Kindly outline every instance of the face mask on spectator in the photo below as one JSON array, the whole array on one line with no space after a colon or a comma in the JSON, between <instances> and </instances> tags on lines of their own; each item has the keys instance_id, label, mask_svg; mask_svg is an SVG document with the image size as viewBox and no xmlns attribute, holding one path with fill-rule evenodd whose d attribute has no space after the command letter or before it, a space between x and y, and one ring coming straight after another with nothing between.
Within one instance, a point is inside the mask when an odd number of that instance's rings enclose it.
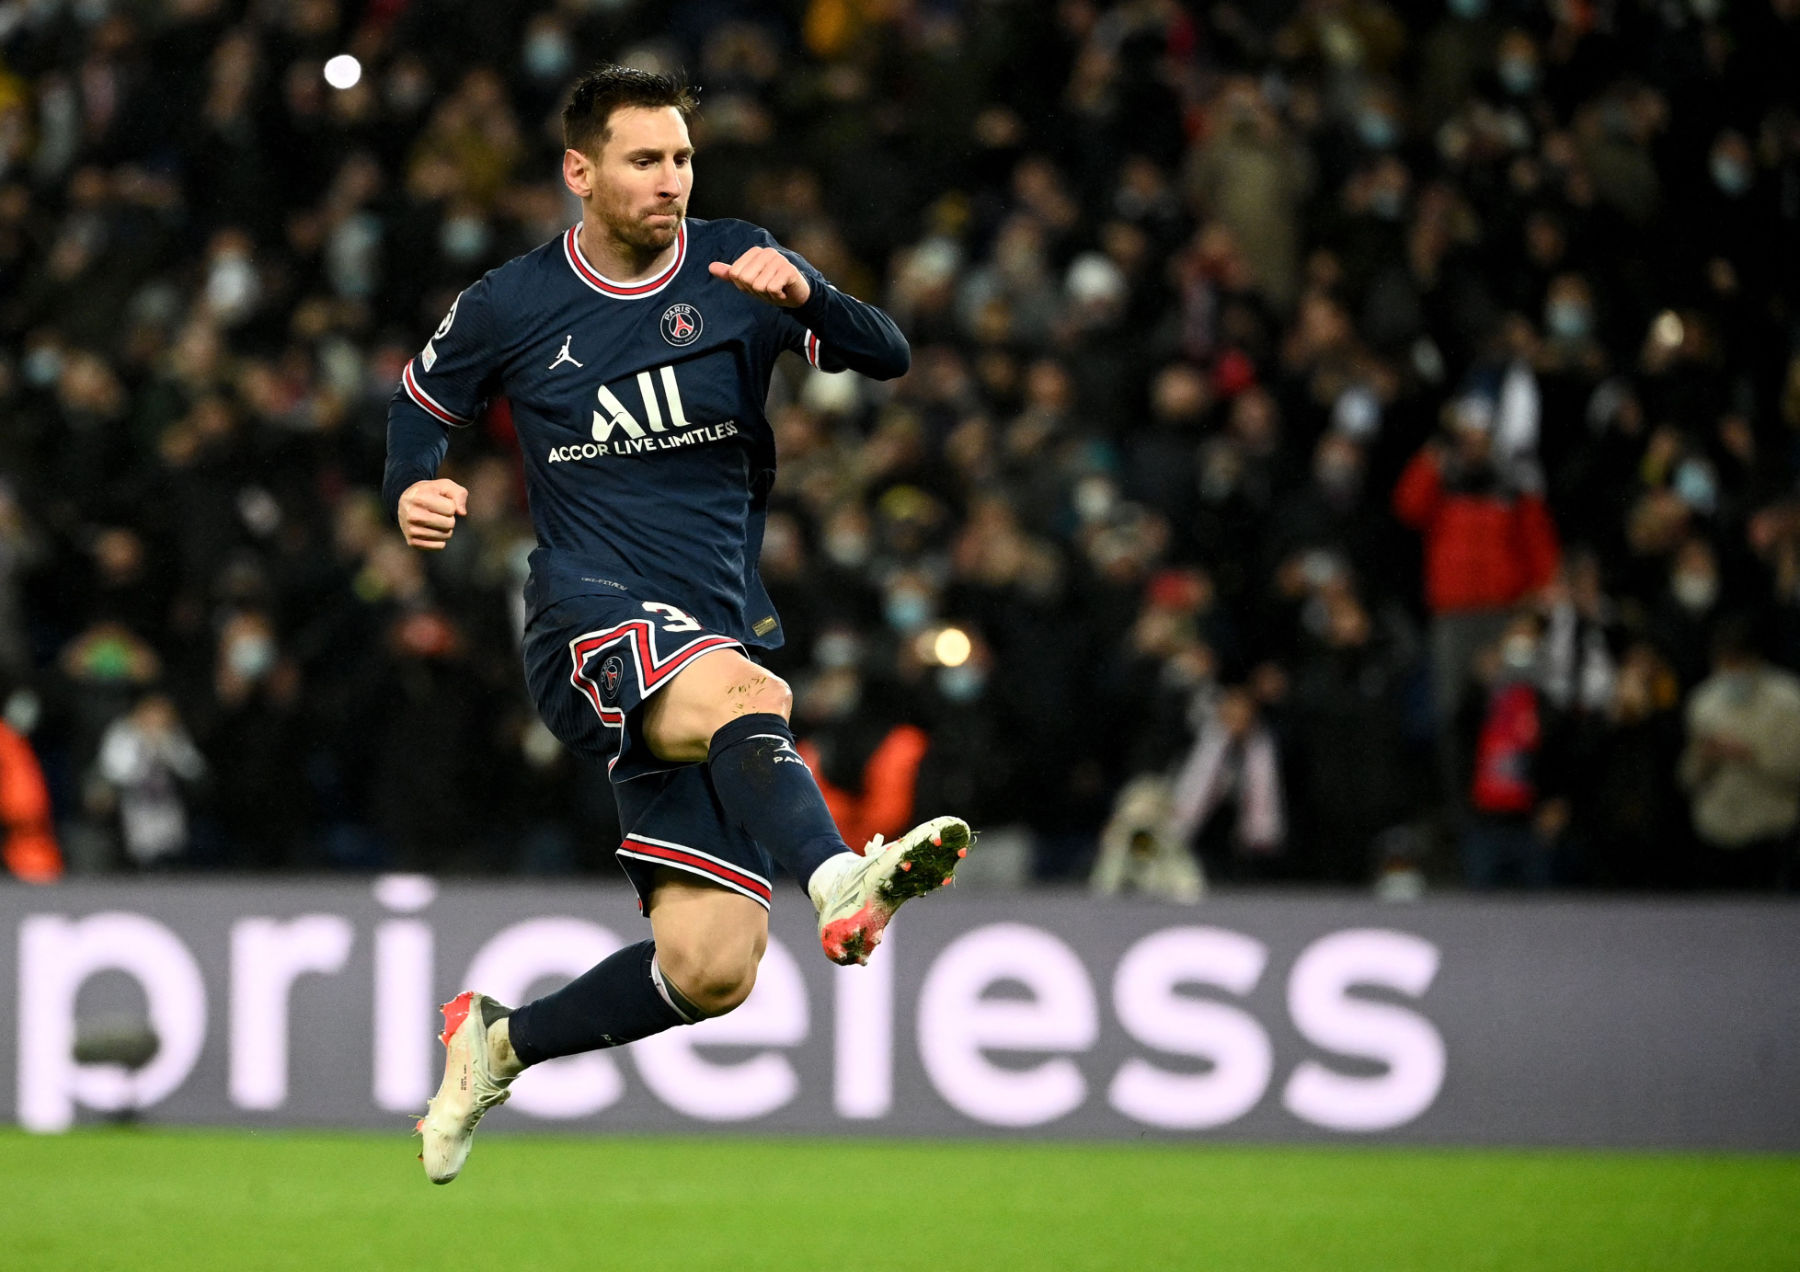
<instances>
[{"instance_id":1,"label":"face mask on spectator","mask_svg":"<svg viewBox=\"0 0 1800 1272\"><path fill-rule=\"evenodd\" d=\"M1503 86L1513 95L1523 95L1531 91L1536 85L1538 74L1536 62L1530 58L1510 56L1499 59L1497 67L1497 74Z\"/></svg>"},{"instance_id":2,"label":"face mask on spectator","mask_svg":"<svg viewBox=\"0 0 1800 1272\"><path fill-rule=\"evenodd\" d=\"M925 594L908 589L897 589L888 594L884 602L884 616L891 627L901 632L913 632L922 628L931 616L931 602Z\"/></svg>"},{"instance_id":3,"label":"face mask on spectator","mask_svg":"<svg viewBox=\"0 0 1800 1272\"><path fill-rule=\"evenodd\" d=\"M225 251L214 258L206 284L206 296L209 308L225 322L233 322L245 316L254 305L258 290L255 269L247 255L236 251Z\"/></svg>"},{"instance_id":4,"label":"face mask on spectator","mask_svg":"<svg viewBox=\"0 0 1800 1272\"><path fill-rule=\"evenodd\" d=\"M1486 0L1448 0L1448 10L1453 16L1465 20L1473 20L1484 16L1487 11L1487 5Z\"/></svg>"},{"instance_id":5,"label":"face mask on spectator","mask_svg":"<svg viewBox=\"0 0 1800 1272\"><path fill-rule=\"evenodd\" d=\"M858 532L838 530L826 532L822 545L825 554L835 565L845 569L856 569L865 564L869 557L869 541L866 535Z\"/></svg>"},{"instance_id":6,"label":"face mask on spectator","mask_svg":"<svg viewBox=\"0 0 1800 1272\"><path fill-rule=\"evenodd\" d=\"M1710 172L1715 185L1725 194L1732 197L1740 196L1749 189L1752 179L1751 171L1742 161L1729 154L1715 154L1710 161Z\"/></svg>"},{"instance_id":7,"label":"face mask on spectator","mask_svg":"<svg viewBox=\"0 0 1800 1272\"><path fill-rule=\"evenodd\" d=\"M559 80L565 73L573 62L573 52L568 40L562 33L554 30L544 30L533 34L527 40L524 51L524 62L531 76L539 81Z\"/></svg>"},{"instance_id":8,"label":"face mask on spectator","mask_svg":"<svg viewBox=\"0 0 1800 1272\"><path fill-rule=\"evenodd\" d=\"M23 361L21 368L23 379L34 388L48 388L56 383L62 368L62 355L54 346L40 345L29 353Z\"/></svg>"},{"instance_id":9,"label":"face mask on spectator","mask_svg":"<svg viewBox=\"0 0 1800 1272\"><path fill-rule=\"evenodd\" d=\"M1710 467L1703 462L1690 459L1682 462L1674 474L1673 487L1677 495L1691 508L1704 515L1709 515L1716 510L1717 497L1716 484Z\"/></svg>"},{"instance_id":10,"label":"face mask on spectator","mask_svg":"<svg viewBox=\"0 0 1800 1272\"><path fill-rule=\"evenodd\" d=\"M1511 671L1526 671L1534 667L1537 659L1537 641L1529 635L1515 634L1506 638L1501 645L1501 659L1504 666Z\"/></svg>"},{"instance_id":11,"label":"face mask on spectator","mask_svg":"<svg viewBox=\"0 0 1800 1272\"><path fill-rule=\"evenodd\" d=\"M487 250L491 237L491 233L485 221L473 216L453 216L445 222L440 232L440 247L447 258L458 263L467 263L474 260Z\"/></svg>"},{"instance_id":12,"label":"face mask on spectator","mask_svg":"<svg viewBox=\"0 0 1800 1272\"><path fill-rule=\"evenodd\" d=\"M1710 609L1716 601L1719 590L1718 578L1714 575L1697 571L1685 570L1674 574L1671 583L1671 590L1677 602L1684 608L1692 612L1703 612Z\"/></svg>"},{"instance_id":13,"label":"face mask on spectator","mask_svg":"<svg viewBox=\"0 0 1800 1272\"><path fill-rule=\"evenodd\" d=\"M1591 330L1591 312L1586 304L1576 300L1556 299L1547 303L1545 322L1550 333L1556 338L1566 340L1579 340L1585 338Z\"/></svg>"},{"instance_id":14,"label":"face mask on spectator","mask_svg":"<svg viewBox=\"0 0 1800 1272\"><path fill-rule=\"evenodd\" d=\"M937 686L945 698L955 703L966 703L974 700L980 696L985 686L985 674L967 662L959 666L941 668L936 675Z\"/></svg>"},{"instance_id":15,"label":"face mask on spectator","mask_svg":"<svg viewBox=\"0 0 1800 1272\"><path fill-rule=\"evenodd\" d=\"M1378 109L1359 112L1356 121L1357 134L1364 144L1375 150L1386 150L1393 147L1398 138L1398 129L1392 117Z\"/></svg>"},{"instance_id":16,"label":"face mask on spectator","mask_svg":"<svg viewBox=\"0 0 1800 1272\"><path fill-rule=\"evenodd\" d=\"M232 672L245 679L254 680L259 679L271 669L275 660L275 648L272 641L262 635L247 635L234 639L227 652L227 662Z\"/></svg>"},{"instance_id":17,"label":"face mask on spectator","mask_svg":"<svg viewBox=\"0 0 1800 1272\"><path fill-rule=\"evenodd\" d=\"M815 642L813 654L815 663L824 668L836 669L854 666L859 659L860 647L858 640L852 633L836 631L823 635Z\"/></svg>"}]
</instances>

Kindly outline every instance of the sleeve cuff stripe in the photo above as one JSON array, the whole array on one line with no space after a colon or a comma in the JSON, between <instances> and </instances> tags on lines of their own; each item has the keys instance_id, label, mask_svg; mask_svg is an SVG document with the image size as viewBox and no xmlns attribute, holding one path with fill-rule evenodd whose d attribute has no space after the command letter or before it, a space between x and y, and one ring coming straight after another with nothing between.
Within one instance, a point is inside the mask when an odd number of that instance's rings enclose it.
<instances>
[{"instance_id":1,"label":"sleeve cuff stripe","mask_svg":"<svg viewBox=\"0 0 1800 1272\"><path fill-rule=\"evenodd\" d=\"M418 385L413 370L413 364L410 359L403 370L403 385L409 397L419 406L446 424L455 425L465 425L470 422L469 418L455 415L437 402Z\"/></svg>"},{"instance_id":2,"label":"sleeve cuff stripe","mask_svg":"<svg viewBox=\"0 0 1800 1272\"><path fill-rule=\"evenodd\" d=\"M819 368L820 342L816 334L808 331L805 346L805 354L810 364L815 368Z\"/></svg>"}]
</instances>

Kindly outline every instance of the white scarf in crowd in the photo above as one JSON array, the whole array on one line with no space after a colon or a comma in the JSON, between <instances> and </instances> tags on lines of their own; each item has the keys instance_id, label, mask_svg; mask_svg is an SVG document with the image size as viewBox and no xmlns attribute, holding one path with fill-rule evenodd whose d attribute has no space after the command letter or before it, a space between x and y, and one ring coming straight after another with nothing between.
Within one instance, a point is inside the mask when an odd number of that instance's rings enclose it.
<instances>
[{"instance_id":1,"label":"white scarf in crowd","mask_svg":"<svg viewBox=\"0 0 1800 1272\"><path fill-rule=\"evenodd\" d=\"M1230 734L1214 717L1209 716L1201 726L1199 736L1177 775L1172 798L1171 834L1178 843L1188 843L1232 792L1234 778L1238 794L1237 842L1246 850L1271 854L1282 847L1285 837L1284 799L1274 739L1267 728L1259 725L1244 740L1235 774L1227 764L1231 748Z\"/></svg>"}]
</instances>

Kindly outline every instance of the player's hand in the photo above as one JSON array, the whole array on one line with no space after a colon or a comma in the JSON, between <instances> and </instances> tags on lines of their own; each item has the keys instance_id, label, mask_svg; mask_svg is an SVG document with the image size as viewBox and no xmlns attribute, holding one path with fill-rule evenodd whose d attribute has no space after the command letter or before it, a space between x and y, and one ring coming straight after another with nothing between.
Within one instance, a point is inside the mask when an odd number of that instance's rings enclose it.
<instances>
[{"instance_id":1,"label":"player's hand","mask_svg":"<svg viewBox=\"0 0 1800 1272\"><path fill-rule=\"evenodd\" d=\"M776 249L765 246L757 246L749 249L730 265L716 261L709 264L709 272L715 277L729 281L741 291L779 307L794 308L803 305L810 298L811 290L807 279L788 257Z\"/></svg>"},{"instance_id":2,"label":"player's hand","mask_svg":"<svg viewBox=\"0 0 1800 1272\"><path fill-rule=\"evenodd\" d=\"M453 481L441 478L414 483L401 495L397 518L408 546L426 550L442 550L453 533L456 517L467 514L467 490Z\"/></svg>"}]
</instances>

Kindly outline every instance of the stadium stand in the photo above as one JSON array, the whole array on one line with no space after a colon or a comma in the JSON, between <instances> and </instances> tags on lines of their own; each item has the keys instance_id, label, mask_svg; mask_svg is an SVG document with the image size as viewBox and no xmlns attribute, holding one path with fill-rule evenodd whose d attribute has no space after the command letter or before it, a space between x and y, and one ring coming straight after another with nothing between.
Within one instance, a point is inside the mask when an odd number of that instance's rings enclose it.
<instances>
[{"instance_id":1,"label":"stadium stand","mask_svg":"<svg viewBox=\"0 0 1800 1272\"><path fill-rule=\"evenodd\" d=\"M471 493L467 524L431 560L404 547L377 507L385 408L399 371L469 279L565 228L575 211L557 182L559 90L591 60L684 67L703 89L694 213L758 220L845 288L891 309L915 345L914 371L893 388L786 368L773 407L784 464L764 564L791 640L770 662L793 681L817 768L861 817L954 808L979 826L1018 828L1032 878L1084 879L1102 841L1197 851L1210 881L1792 887L1800 759L1800 491L1800 1L1227 0L1223 3L867 0L565 0L531 9L461 0L28 0L0 5L0 667L7 717L40 758L70 873L164 869L606 872L615 831L605 786L547 738L519 689L516 596L530 537L503 400L454 443L451 464ZM323 63L348 51L361 78L334 89ZM1758 818L1717 814L1752 789Z\"/></svg>"}]
</instances>

